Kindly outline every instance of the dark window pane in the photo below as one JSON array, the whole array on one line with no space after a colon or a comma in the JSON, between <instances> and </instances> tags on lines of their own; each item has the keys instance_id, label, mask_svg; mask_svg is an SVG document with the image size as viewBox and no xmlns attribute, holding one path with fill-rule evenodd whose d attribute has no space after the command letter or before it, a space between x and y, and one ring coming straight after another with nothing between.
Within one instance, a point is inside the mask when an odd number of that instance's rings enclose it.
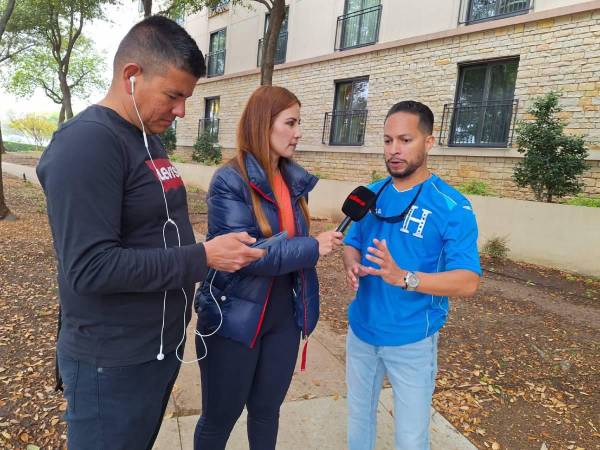
<instances>
[{"instance_id":1,"label":"dark window pane","mask_svg":"<svg viewBox=\"0 0 600 450\"><path fill-rule=\"evenodd\" d=\"M472 66L462 67L460 75L460 82L451 123L450 143L457 145L504 145L507 141L513 114L513 101L518 65L518 61L496 62Z\"/></svg>"},{"instance_id":2,"label":"dark window pane","mask_svg":"<svg viewBox=\"0 0 600 450\"><path fill-rule=\"evenodd\" d=\"M489 96L488 94L488 99L492 101L497 100L504 100L513 98L516 81L518 65L516 61L511 63L494 65L490 69L491 74Z\"/></svg>"},{"instance_id":3,"label":"dark window pane","mask_svg":"<svg viewBox=\"0 0 600 450\"><path fill-rule=\"evenodd\" d=\"M469 11L468 21L477 21L502 16L512 15L526 12L529 8L530 4L530 0L471 0Z\"/></svg>"},{"instance_id":4,"label":"dark window pane","mask_svg":"<svg viewBox=\"0 0 600 450\"><path fill-rule=\"evenodd\" d=\"M346 83L338 83L336 89L335 110L346 110L351 109L352 93L352 85L351 81Z\"/></svg>"},{"instance_id":5,"label":"dark window pane","mask_svg":"<svg viewBox=\"0 0 600 450\"><path fill-rule=\"evenodd\" d=\"M334 111L331 115L330 144L337 145L361 145L364 141L364 136L366 121L368 90L368 79L359 79L350 81L337 83L334 107Z\"/></svg>"},{"instance_id":6,"label":"dark window pane","mask_svg":"<svg viewBox=\"0 0 600 450\"><path fill-rule=\"evenodd\" d=\"M487 70L486 66L476 66L472 67L465 67L462 71L462 80L457 101L461 103L478 102L483 100L486 75Z\"/></svg>"}]
</instances>

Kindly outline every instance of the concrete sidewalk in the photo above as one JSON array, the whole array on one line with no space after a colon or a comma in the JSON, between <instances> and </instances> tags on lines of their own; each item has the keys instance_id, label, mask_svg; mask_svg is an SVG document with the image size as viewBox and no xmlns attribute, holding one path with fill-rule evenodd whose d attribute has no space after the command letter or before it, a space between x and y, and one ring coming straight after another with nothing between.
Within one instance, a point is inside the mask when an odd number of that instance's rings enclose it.
<instances>
[{"instance_id":1,"label":"concrete sidewalk","mask_svg":"<svg viewBox=\"0 0 600 450\"><path fill-rule=\"evenodd\" d=\"M346 448L346 413L344 360L345 356L345 337L338 335L329 329L326 322L320 322L309 341L307 371L299 372L299 362L288 394L282 407L278 443L278 448L285 450L340 450ZM172 396L162 428L153 450L193 450L193 435L200 411L200 385L199 370L196 363L183 365ZM442 416L432 409L431 440L431 450L474 450L477 449ZM377 449L394 449L393 402L391 389L383 389L379 403ZM238 450L249 449L246 434L246 413L244 413L235 426L227 446L227 450ZM185 355L187 360L193 360L195 354L192 322L189 328Z\"/></svg>"}]
</instances>

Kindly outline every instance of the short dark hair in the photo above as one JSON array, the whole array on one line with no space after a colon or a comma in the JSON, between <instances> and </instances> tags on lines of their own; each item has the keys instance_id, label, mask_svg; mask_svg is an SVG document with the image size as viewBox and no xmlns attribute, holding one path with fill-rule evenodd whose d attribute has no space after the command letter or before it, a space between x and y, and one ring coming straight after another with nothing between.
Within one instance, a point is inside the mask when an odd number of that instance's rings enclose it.
<instances>
[{"instance_id":1,"label":"short dark hair","mask_svg":"<svg viewBox=\"0 0 600 450\"><path fill-rule=\"evenodd\" d=\"M156 73L163 73L170 66L193 75L197 78L204 76L206 69L204 58L195 41L182 27L173 21L163 16L151 16L133 26L121 42L115 55L113 68L115 72L128 62L138 63L144 70L151 74Z\"/></svg>"},{"instance_id":2,"label":"short dark hair","mask_svg":"<svg viewBox=\"0 0 600 450\"><path fill-rule=\"evenodd\" d=\"M434 115L430 108L424 104L413 100L405 100L407 101L402 101L395 104L391 107L386 116L386 121L392 115L399 112L404 112L414 114L419 117L419 128L425 133L429 135L433 133Z\"/></svg>"}]
</instances>

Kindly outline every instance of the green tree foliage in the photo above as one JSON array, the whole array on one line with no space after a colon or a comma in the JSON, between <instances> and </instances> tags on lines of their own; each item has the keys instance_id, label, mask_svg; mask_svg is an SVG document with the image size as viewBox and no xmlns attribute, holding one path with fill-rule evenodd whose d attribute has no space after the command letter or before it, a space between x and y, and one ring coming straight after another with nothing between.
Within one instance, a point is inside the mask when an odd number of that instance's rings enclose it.
<instances>
[{"instance_id":1,"label":"green tree foliage","mask_svg":"<svg viewBox=\"0 0 600 450\"><path fill-rule=\"evenodd\" d=\"M205 8L217 9L222 7L227 4L244 6L249 7L261 5L265 7L270 15L269 25L265 33L263 41L261 68L261 85L272 85L272 80L275 54L277 47L277 41L285 15L285 0L163 0L142 0L145 18L149 16L153 13L153 7L156 6L157 11L154 13L166 15L174 19L193 14Z\"/></svg>"},{"instance_id":2,"label":"green tree foliage","mask_svg":"<svg viewBox=\"0 0 600 450\"><path fill-rule=\"evenodd\" d=\"M518 151L524 154L523 159L515 167L513 178L519 187L531 187L537 200L549 202L567 195L575 195L582 191L583 185L580 179L581 174L589 167L585 161L588 153L583 137L564 135L565 124L556 114L561 111L559 104L559 95L553 91L544 96L537 98L529 112L535 119L529 122L520 122L517 131L517 139Z\"/></svg>"},{"instance_id":3,"label":"green tree foliage","mask_svg":"<svg viewBox=\"0 0 600 450\"><path fill-rule=\"evenodd\" d=\"M118 0L20 0L24 12L20 22L22 28L26 30L26 34L36 43L36 48L29 57L30 61L40 60L40 53L46 53L46 62L51 61L54 69L56 81L55 86L60 93L61 101L61 112L59 116L59 124L73 116L71 85L81 86L82 81L78 81L81 76L88 80L94 77L86 70L96 61L95 54L91 54L91 61L84 57L84 64L79 64L77 60L82 59L83 53L91 48L89 42L81 41L84 25L98 19L103 19L105 15L103 9L106 5L115 4Z\"/></svg>"},{"instance_id":4,"label":"green tree foliage","mask_svg":"<svg viewBox=\"0 0 600 450\"><path fill-rule=\"evenodd\" d=\"M221 163L222 159L222 155L221 146L214 141L208 132L203 132L198 138L193 147L192 159L197 162L208 165L215 165Z\"/></svg>"},{"instance_id":5,"label":"green tree foliage","mask_svg":"<svg viewBox=\"0 0 600 450\"><path fill-rule=\"evenodd\" d=\"M169 155L173 154L176 148L176 130L172 127L168 127L166 131L160 135L161 140L166 150Z\"/></svg>"},{"instance_id":6,"label":"green tree foliage","mask_svg":"<svg viewBox=\"0 0 600 450\"><path fill-rule=\"evenodd\" d=\"M29 139L34 143L38 150L42 148L50 138L57 127L56 122L42 115L34 113L29 113L22 117L10 120L9 126Z\"/></svg>"},{"instance_id":7,"label":"green tree foliage","mask_svg":"<svg viewBox=\"0 0 600 450\"><path fill-rule=\"evenodd\" d=\"M55 103L61 106L61 113L58 118L59 123L73 116L70 107L65 106L65 90L61 83L60 79L57 75L61 70L57 61L52 54L52 50L46 41L43 46L37 46L24 51L11 63L12 75L4 83L7 90L21 97L30 97L37 88L42 88L47 96ZM102 75L105 65L104 58L96 52L91 42L82 35L74 45L70 57L69 67L66 73L66 84L69 97L88 98L97 89L105 88L107 84ZM67 109L71 112L67 115Z\"/></svg>"}]
</instances>

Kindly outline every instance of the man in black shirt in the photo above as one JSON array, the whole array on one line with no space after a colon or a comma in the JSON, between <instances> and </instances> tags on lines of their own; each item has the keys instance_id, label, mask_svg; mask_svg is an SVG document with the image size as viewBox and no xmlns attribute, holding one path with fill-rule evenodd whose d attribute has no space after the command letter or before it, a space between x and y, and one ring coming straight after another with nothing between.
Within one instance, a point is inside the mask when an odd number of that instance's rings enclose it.
<instances>
[{"instance_id":1,"label":"man in black shirt","mask_svg":"<svg viewBox=\"0 0 600 450\"><path fill-rule=\"evenodd\" d=\"M183 28L166 18L151 17L135 25L121 42L115 57L112 84L105 98L98 104L89 107L58 130L40 160L37 172L47 198L48 213L57 257L62 326L57 344L58 368L64 382L67 402L68 445L70 450L109 449L151 449L157 435L165 408L181 363L185 330L190 318L195 283L204 280L209 267L232 272L261 257L265 251L248 247L255 240L244 232L219 236L203 244L196 244L188 214L185 188L176 168L171 164L157 134L166 130L175 118L185 116L185 99L191 96L197 80L205 71L204 59L196 44Z\"/></svg>"}]
</instances>

